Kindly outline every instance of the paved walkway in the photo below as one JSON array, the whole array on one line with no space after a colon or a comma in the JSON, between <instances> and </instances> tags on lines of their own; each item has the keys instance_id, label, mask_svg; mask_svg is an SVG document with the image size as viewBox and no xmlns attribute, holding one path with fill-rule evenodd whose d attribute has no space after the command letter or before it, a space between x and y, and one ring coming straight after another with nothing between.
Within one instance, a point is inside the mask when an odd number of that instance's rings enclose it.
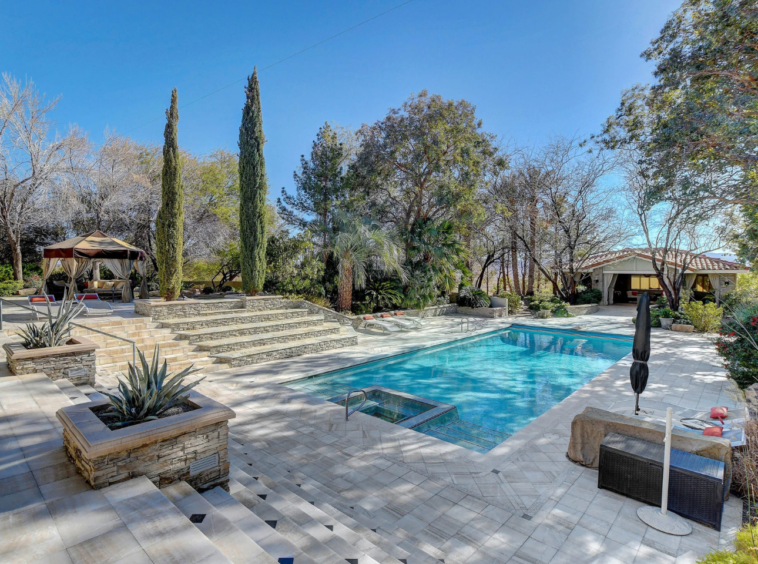
<instances>
[{"instance_id":1,"label":"paved walkway","mask_svg":"<svg viewBox=\"0 0 758 564\"><path fill-rule=\"evenodd\" d=\"M238 412L232 432L239 452L283 471L295 471L335 491L355 504L347 509L366 514L394 534L407 534L461 562L692 562L710 550L729 545L741 521L741 500L727 501L721 534L696 524L692 535L682 538L663 535L641 523L636 516L637 502L597 488L597 471L575 465L565 458L572 418L588 406L626 412L635 401L627 377L632 359L628 356L485 455L357 413L346 424L342 408L282 386L282 382L489 331L508 324L508 320L484 321L475 332L462 333L461 316L434 319L424 331L385 335L361 331L358 347L215 373L200 388ZM692 415L718 405L741 407L708 338L653 329L649 385L640 403L653 417L672 405L677 414ZM619 307L603 308L598 315L541 321L518 318L519 323L632 335L634 309Z\"/></svg>"}]
</instances>

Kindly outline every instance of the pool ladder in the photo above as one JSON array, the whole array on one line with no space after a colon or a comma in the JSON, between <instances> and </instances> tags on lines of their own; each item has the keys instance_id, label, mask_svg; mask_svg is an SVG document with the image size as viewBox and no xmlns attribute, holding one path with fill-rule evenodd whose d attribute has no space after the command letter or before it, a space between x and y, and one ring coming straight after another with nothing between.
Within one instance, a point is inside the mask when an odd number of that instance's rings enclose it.
<instances>
[{"instance_id":1,"label":"pool ladder","mask_svg":"<svg viewBox=\"0 0 758 564\"><path fill-rule=\"evenodd\" d=\"M350 415L351 415L363 408L367 400L367 396L366 392L362 389L358 390L352 390L347 393L345 401L345 420L348 421ZM364 398L359 407L350 411L349 408L349 402L350 396L355 393L359 393L363 394Z\"/></svg>"}]
</instances>

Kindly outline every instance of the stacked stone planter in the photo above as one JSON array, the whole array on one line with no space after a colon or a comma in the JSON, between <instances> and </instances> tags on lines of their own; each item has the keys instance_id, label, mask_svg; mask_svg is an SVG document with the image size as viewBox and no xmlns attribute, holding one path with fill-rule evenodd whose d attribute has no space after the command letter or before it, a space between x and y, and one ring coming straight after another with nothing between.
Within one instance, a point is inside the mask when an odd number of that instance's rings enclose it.
<instances>
[{"instance_id":1,"label":"stacked stone planter","mask_svg":"<svg viewBox=\"0 0 758 564\"><path fill-rule=\"evenodd\" d=\"M6 354L8 366L11 372L17 375L37 373L44 373L52 380L67 379L76 385L86 384L91 385L95 384L96 364L96 351L100 346L86 338L77 336L70 339L67 344L62 346L33 349L26 349L22 343L10 343L2 345Z\"/></svg>"},{"instance_id":2,"label":"stacked stone planter","mask_svg":"<svg viewBox=\"0 0 758 564\"><path fill-rule=\"evenodd\" d=\"M490 318L502 318L508 316L508 307L492 307L474 308L459 306L457 306L457 312L460 314L477 317Z\"/></svg>"},{"instance_id":3,"label":"stacked stone planter","mask_svg":"<svg viewBox=\"0 0 758 564\"><path fill-rule=\"evenodd\" d=\"M115 430L109 429L91 409L107 405L107 401L86 402L62 408L55 414L63 426L63 441L68 456L88 483L96 490L140 476L145 476L160 488L183 480L201 492L217 486L228 487L229 473L228 450L228 420L236 417L233 410L193 390L188 401L198 408L188 412Z\"/></svg>"}]
</instances>

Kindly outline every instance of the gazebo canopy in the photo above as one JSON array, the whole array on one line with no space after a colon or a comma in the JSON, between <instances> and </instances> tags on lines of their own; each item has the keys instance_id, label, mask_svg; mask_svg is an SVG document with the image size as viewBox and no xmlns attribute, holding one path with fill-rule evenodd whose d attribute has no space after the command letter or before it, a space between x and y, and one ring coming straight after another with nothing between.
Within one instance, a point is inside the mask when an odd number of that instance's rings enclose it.
<instances>
[{"instance_id":1,"label":"gazebo canopy","mask_svg":"<svg viewBox=\"0 0 758 564\"><path fill-rule=\"evenodd\" d=\"M49 259L75 258L90 259L115 259L145 261L146 255L144 251L125 242L109 236L99 230L79 236L45 247L43 253L43 257Z\"/></svg>"}]
</instances>

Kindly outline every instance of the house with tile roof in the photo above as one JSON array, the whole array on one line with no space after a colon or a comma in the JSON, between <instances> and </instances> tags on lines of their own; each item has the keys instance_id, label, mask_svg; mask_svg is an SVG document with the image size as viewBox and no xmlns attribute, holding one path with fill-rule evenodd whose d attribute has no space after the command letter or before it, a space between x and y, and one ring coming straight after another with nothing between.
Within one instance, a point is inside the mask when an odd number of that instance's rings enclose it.
<instances>
[{"instance_id":1,"label":"house with tile roof","mask_svg":"<svg viewBox=\"0 0 758 564\"><path fill-rule=\"evenodd\" d=\"M653 267L651 250L646 248L627 248L589 256L585 259L579 269L581 273L581 282L584 286L600 289L603 293L603 305L618 303L636 303L638 295L648 291L653 299L662 292ZM666 261L670 267L681 266L683 262L687 263L684 286L695 292L695 297L701 299L707 295L714 295L717 300L736 287L736 274L747 273L749 269L741 264L705 255L701 255L693 257L685 251L669 252Z\"/></svg>"}]
</instances>

